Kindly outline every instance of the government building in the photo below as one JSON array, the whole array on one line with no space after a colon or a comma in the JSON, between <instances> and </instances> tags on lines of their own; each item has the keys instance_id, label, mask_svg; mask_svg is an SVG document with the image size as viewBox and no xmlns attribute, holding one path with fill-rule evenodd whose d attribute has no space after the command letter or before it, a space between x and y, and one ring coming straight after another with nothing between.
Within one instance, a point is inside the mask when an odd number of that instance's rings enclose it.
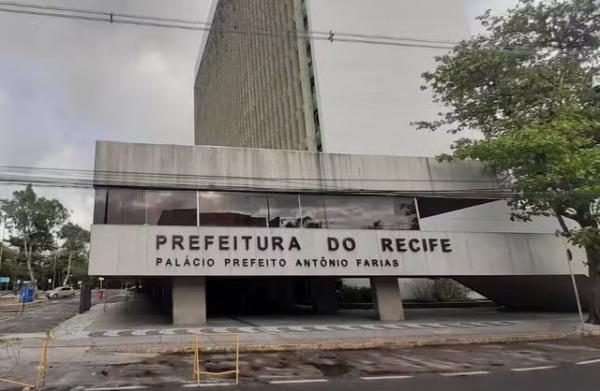
<instances>
[{"instance_id":1,"label":"government building","mask_svg":"<svg viewBox=\"0 0 600 391\"><path fill-rule=\"evenodd\" d=\"M446 134L415 131L410 122L434 118L438 110L427 91L420 91L421 73L432 68L441 48L418 44L418 36L456 41L471 34L466 0L443 2L436 1L380 0L376 8L361 0L216 0L211 12L212 28L204 37L196 69L194 95L195 145L161 145L97 141L95 161L95 205L91 239L89 274L99 276L140 281L158 308L165 310L176 325L199 325L212 315L277 313L301 306L325 315L337 312L340 284L360 282L370 286L379 320L396 321L404 319L402 286L421 279L444 277L454 279L499 304L511 307L569 309L575 306L566 257L567 243L555 235L557 224L550 218L540 218L528 223L510 222L510 212L496 178L475 161L440 163L433 156L448 150L453 138ZM407 45L390 47L339 39L344 33L405 35ZM585 253L573 247L575 273L582 286L586 287Z\"/></svg>"}]
</instances>

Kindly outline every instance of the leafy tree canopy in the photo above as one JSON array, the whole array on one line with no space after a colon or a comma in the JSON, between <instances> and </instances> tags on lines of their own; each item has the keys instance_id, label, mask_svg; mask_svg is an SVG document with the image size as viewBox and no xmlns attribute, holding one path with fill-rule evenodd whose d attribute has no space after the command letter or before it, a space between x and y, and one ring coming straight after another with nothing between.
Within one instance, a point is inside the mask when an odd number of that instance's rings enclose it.
<instances>
[{"instance_id":1,"label":"leafy tree canopy","mask_svg":"<svg viewBox=\"0 0 600 391\"><path fill-rule=\"evenodd\" d=\"M435 120L415 123L418 128L456 133L466 130L480 130L482 138L460 138L453 146L453 154L441 157L445 159L478 159L495 172L511 192L510 202L514 209L514 217L527 220L532 215L555 215L569 240L586 249L591 277L595 284L590 309L590 321L600 324L600 207L597 202L600 192L600 92L591 89L593 76L600 73L600 5L594 0L522 0L503 16L494 16L489 10L479 18L486 32L458 44L450 53L436 58L436 70L424 73L425 89L431 89L435 101L449 108ZM571 230L564 219L571 218L579 223L580 229Z\"/></svg>"},{"instance_id":2,"label":"leafy tree canopy","mask_svg":"<svg viewBox=\"0 0 600 391\"><path fill-rule=\"evenodd\" d=\"M0 206L8 222L12 236L10 241L21 248L26 259L31 280L36 281L32 266L33 254L45 250L51 250L56 248L54 234L56 229L64 223L69 215L67 210L57 199L48 199L44 197L38 197L30 184L25 189L13 192L12 199L1 201Z\"/></svg>"}]
</instances>

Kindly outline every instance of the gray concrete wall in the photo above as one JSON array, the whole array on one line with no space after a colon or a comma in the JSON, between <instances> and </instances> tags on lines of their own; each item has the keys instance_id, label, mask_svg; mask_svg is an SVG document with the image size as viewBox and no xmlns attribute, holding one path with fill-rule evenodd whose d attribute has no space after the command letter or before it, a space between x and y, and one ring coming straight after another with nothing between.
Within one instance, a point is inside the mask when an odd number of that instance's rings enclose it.
<instances>
[{"instance_id":1,"label":"gray concrete wall","mask_svg":"<svg viewBox=\"0 0 600 391\"><path fill-rule=\"evenodd\" d=\"M585 255L581 249L569 246L566 241L549 234L472 233L370 230L221 227L182 227L139 225L92 225L89 270L90 275L159 276L173 275L252 276L335 276L340 277L389 275L400 277L459 276L568 275L569 271L565 256L566 248L571 247L576 260L573 264L575 274L586 274ZM439 243L434 251L385 251L380 244L382 238L398 238L422 240L445 238L450 242L451 252L443 252ZM246 266L225 262L233 258L244 259L286 259L286 265L261 266L257 264ZM329 237L341 238L351 237L355 243L354 250L329 250L327 243ZM256 238L277 236L282 238L284 251L269 245L264 251L257 248ZM175 235L182 235L185 239L183 249L169 243L157 247L156 235L165 235L167 239ZM297 265L297 260L347 259L348 265L335 264L322 266L317 262L312 266ZM213 245L192 249L187 244L190 235L198 235L199 243L204 243L207 235L212 237ZM233 237L251 236L250 248L232 248ZM366 265L365 259L397 259L398 265ZM185 265L183 260L214 258L214 265ZM227 237L230 245L222 249L216 242L219 236ZM293 236L302 249L288 248L287 244ZM167 258L171 258L171 265L166 262Z\"/></svg>"},{"instance_id":2,"label":"gray concrete wall","mask_svg":"<svg viewBox=\"0 0 600 391\"><path fill-rule=\"evenodd\" d=\"M201 325L206 323L206 302L205 277L174 277L172 283L172 310L173 324L178 325Z\"/></svg>"},{"instance_id":3,"label":"gray concrete wall","mask_svg":"<svg viewBox=\"0 0 600 391\"><path fill-rule=\"evenodd\" d=\"M214 11L212 23L215 27L208 35L198 67L194 89L195 111L195 144L302 150L315 150L316 146L312 96L308 69L306 42L284 32L288 31L303 31L304 9L300 0L219 0ZM222 30L232 30L235 25L238 32L225 32ZM258 27L263 34L252 34ZM251 26L250 34L244 27Z\"/></svg>"},{"instance_id":4,"label":"gray concrete wall","mask_svg":"<svg viewBox=\"0 0 600 391\"><path fill-rule=\"evenodd\" d=\"M374 303L378 314L379 320L390 322L404 320L404 314L398 279L393 277L375 277L371 279L371 286L373 291Z\"/></svg>"},{"instance_id":5,"label":"gray concrete wall","mask_svg":"<svg viewBox=\"0 0 600 391\"><path fill-rule=\"evenodd\" d=\"M497 185L496 179L487 173L478 162L465 162L441 163L432 158L333 154L262 149L125 143L98 141L96 145L95 180L96 185L208 189L212 188L247 189L301 190L322 192L405 191L411 194L438 192L443 195L453 195L464 196L464 190L475 189L495 189Z\"/></svg>"}]
</instances>

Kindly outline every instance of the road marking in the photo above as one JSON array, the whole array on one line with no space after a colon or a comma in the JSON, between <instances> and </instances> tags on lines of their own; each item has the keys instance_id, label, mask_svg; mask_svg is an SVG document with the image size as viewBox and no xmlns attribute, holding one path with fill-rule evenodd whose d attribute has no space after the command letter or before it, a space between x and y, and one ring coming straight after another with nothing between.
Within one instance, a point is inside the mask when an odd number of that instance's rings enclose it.
<instances>
[{"instance_id":1,"label":"road marking","mask_svg":"<svg viewBox=\"0 0 600 391\"><path fill-rule=\"evenodd\" d=\"M267 326L265 327L261 327L262 331L267 332L282 332L279 328L283 326Z\"/></svg>"},{"instance_id":2,"label":"road marking","mask_svg":"<svg viewBox=\"0 0 600 391\"><path fill-rule=\"evenodd\" d=\"M82 390L87 391L102 391L121 390L126 390L145 389L149 387L145 386L122 386L120 387L99 387L85 388Z\"/></svg>"},{"instance_id":3,"label":"road marking","mask_svg":"<svg viewBox=\"0 0 600 391\"><path fill-rule=\"evenodd\" d=\"M448 327L439 323L422 323L422 325L424 325L428 327L435 328L446 328Z\"/></svg>"},{"instance_id":4,"label":"road marking","mask_svg":"<svg viewBox=\"0 0 600 391\"><path fill-rule=\"evenodd\" d=\"M472 376L489 374L491 372L487 371L472 371L470 372L463 372L445 373L441 373L441 376L451 377L460 376Z\"/></svg>"},{"instance_id":5,"label":"road marking","mask_svg":"<svg viewBox=\"0 0 600 391\"><path fill-rule=\"evenodd\" d=\"M176 332L181 329L160 329L162 330L158 331L158 334L163 335L177 335Z\"/></svg>"},{"instance_id":6,"label":"road marking","mask_svg":"<svg viewBox=\"0 0 600 391\"><path fill-rule=\"evenodd\" d=\"M409 375L389 375L387 376L369 376L361 377L362 380L370 381L377 380L385 380L404 379L413 378L413 376Z\"/></svg>"},{"instance_id":7,"label":"road marking","mask_svg":"<svg viewBox=\"0 0 600 391\"><path fill-rule=\"evenodd\" d=\"M103 334L106 337L117 337L121 336L118 334L121 332L125 332L129 330L107 330L109 331L104 331Z\"/></svg>"},{"instance_id":8,"label":"road marking","mask_svg":"<svg viewBox=\"0 0 600 391\"><path fill-rule=\"evenodd\" d=\"M213 333L230 333L230 327L213 327L212 330Z\"/></svg>"},{"instance_id":9,"label":"road marking","mask_svg":"<svg viewBox=\"0 0 600 391\"><path fill-rule=\"evenodd\" d=\"M334 326L325 326L317 325L315 326L311 326L315 329L321 331L335 331L335 329L331 327L336 327Z\"/></svg>"},{"instance_id":10,"label":"road marking","mask_svg":"<svg viewBox=\"0 0 600 391\"><path fill-rule=\"evenodd\" d=\"M590 360L582 361L576 363L576 365L587 365L591 364L600 363L600 359L594 359Z\"/></svg>"},{"instance_id":11,"label":"road marking","mask_svg":"<svg viewBox=\"0 0 600 391\"><path fill-rule=\"evenodd\" d=\"M0 322L8 321L9 320L13 319L17 317L17 315L3 319L0 320Z\"/></svg>"},{"instance_id":12,"label":"road marking","mask_svg":"<svg viewBox=\"0 0 600 391\"><path fill-rule=\"evenodd\" d=\"M384 324L386 325L382 325L387 328L399 329L403 330L407 328L406 327L405 325L395 324Z\"/></svg>"},{"instance_id":13,"label":"road marking","mask_svg":"<svg viewBox=\"0 0 600 391\"><path fill-rule=\"evenodd\" d=\"M146 333L153 330L145 329L141 329L139 330L135 330L132 332L131 333L132 336L146 336Z\"/></svg>"},{"instance_id":14,"label":"road marking","mask_svg":"<svg viewBox=\"0 0 600 391\"><path fill-rule=\"evenodd\" d=\"M541 343L532 342L528 343L528 345L536 347L548 348L557 350L576 351L583 351L598 352L597 348L587 346L571 345L559 345L548 343Z\"/></svg>"},{"instance_id":15,"label":"road marking","mask_svg":"<svg viewBox=\"0 0 600 391\"><path fill-rule=\"evenodd\" d=\"M541 370L553 369L557 367L555 366L537 366L539 367L535 367L515 368L511 368L511 371L520 372L536 371Z\"/></svg>"},{"instance_id":16,"label":"road marking","mask_svg":"<svg viewBox=\"0 0 600 391\"><path fill-rule=\"evenodd\" d=\"M259 332L255 327L251 327L252 326L248 327L240 327L236 330L242 333L255 333Z\"/></svg>"},{"instance_id":17,"label":"road marking","mask_svg":"<svg viewBox=\"0 0 600 391\"><path fill-rule=\"evenodd\" d=\"M271 384L296 384L315 383L321 383L328 382L328 379L296 379L294 380L273 380L268 382Z\"/></svg>"},{"instance_id":18,"label":"road marking","mask_svg":"<svg viewBox=\"0 0 600 391\"><path fill-rule=\"evenodd\" d=\"M309 331L303 326L289 326L288 329L292 331L296 331L303 332Z\"/></svg>"},{"instance_id":19,"label":"road marking","mask_svg":"<svg viewBox=\"0 0 600 391\"><path fill-rule=\"evenodd\" d=\"M363 325L361 326L363 329L376 330L382 330L382 328L374 325Z\"/></svg>"}]
</instances>

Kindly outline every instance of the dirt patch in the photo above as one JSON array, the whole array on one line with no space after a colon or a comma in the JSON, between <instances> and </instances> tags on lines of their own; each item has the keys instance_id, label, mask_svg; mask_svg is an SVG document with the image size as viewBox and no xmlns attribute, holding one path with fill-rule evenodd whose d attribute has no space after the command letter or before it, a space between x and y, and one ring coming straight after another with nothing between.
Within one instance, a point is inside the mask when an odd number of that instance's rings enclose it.
<instances>
[{"instance_id":1,"label":"dirt patch","mask_svg":"<svg viewBox=\"0 0 600 391\"><path fill-rule=\"evenodd\" d=\"M350 366L342 363L330 364L326 364L312 363L312 365L322 372L325 377L333 377L342 376L350 372Z\"/></svg>"}]
</instances>

